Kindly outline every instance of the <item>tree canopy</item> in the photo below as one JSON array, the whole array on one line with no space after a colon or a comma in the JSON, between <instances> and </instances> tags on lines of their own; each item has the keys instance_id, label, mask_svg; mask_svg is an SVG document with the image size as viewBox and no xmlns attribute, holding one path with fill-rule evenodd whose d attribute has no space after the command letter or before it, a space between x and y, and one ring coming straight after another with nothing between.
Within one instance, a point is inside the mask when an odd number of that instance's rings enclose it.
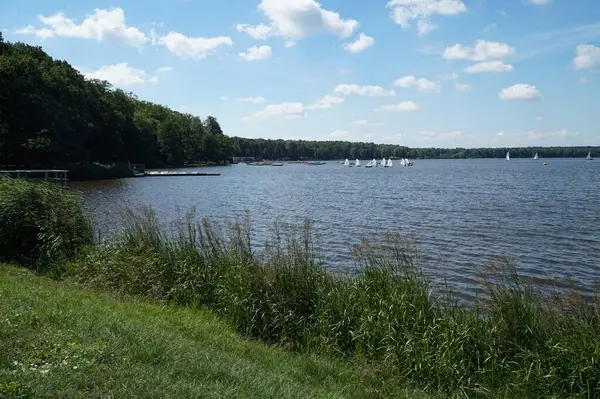
<instances>
[{"instance_id":1,"label":"tree canopy","mask_svg":"<svg viewBox=\"0 0 600 399\"><path fill-rule=\"evenodd\" d=\"M231 152L230 140L223 132L216 118L210 116L203 121L199 117L174 111L164 106L140 100L135 95L113 87L105 81L89 80L65 61L54 60L39 47L18 43L5 42L0 32L0 165L32 166L56 166L71 163L118 163L122 162L141 163L151 166L158 165L180 166L210 161L219 162L229 159Z\"/></svg>"}]
</instances>

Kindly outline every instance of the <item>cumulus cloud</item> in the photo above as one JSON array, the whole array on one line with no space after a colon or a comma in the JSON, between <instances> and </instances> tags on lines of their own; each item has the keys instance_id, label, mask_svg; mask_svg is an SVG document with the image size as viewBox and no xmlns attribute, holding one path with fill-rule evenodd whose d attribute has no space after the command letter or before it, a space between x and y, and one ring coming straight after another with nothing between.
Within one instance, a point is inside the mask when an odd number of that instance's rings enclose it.
<instances>
[{"instance_id":1,"label":"cumulus cloud","mask_svg":"<svg viewBox=\"0 0 600 399\"><path fill-rule=\"evenodd\" d=\"M258 118L281 117L291 119L299 117L304 115L305 113L303 105L301 103L293 102L283 102L285 103L277 104L267 105L264 109L255 113L250 116L253 118Z\"/></svg>"},{"instance_id":2,"label":"cumulus cloud","mask_svg":"<svg viewBox=\"0 0 600 399\"><path fill-rule=\"evenodd\" d=\"M430 18L435 15L457 15L468 10L462 0L392 0L387 3L387 7L392 9L391 16L396 24L400 25L403 29L408 29L412 21L417 21L418 34L422 36L437 28L429 22Z\"/></svg>"},{"instance_id":3,"label":"cumulus cloud","mask_svg":"<svg viewBox=\"0 0 600 399\"><path fill-rule=\"evenodd\" d=\"M470 91L472 88L469 84L459 83L460 82L455 82L454 84L455 90L463 92Z\"/></svg>"},{"instance_id":4,"label":"cumulus cloud","mask_svg":"<svg viewBox=\"0 0 600 399\"><path fill-rule=\"evenodd\" d=\"M381 122L371 122L364 120L356 120L358 121L354 121L353 124L360 127L381 127L385 125L385 123Z\"/></svg>"},{"instance_id":5,"label":"cumulus cloud","mask_svg":"<svg viewBox=\"0 0 600 399\"><path fill-rule=\"evenodd\" d=\"M600 47L585 44L577 46L576 51L576 55L572 62L573 66L577 69L590 69L595 67L600 66Z\"/></svg>"},{"instance_id":6,"label":"cumulus cloud","mask_svg":"<svg viewBox=\"0 0 600 399\"><path fill-rule=\"evenodd\" d=\"M143 46L148 40L147 36L137 28L126 25L124 10L120 8L106 9L100 9L96 8L93 14L87 15L79 25L72 19L67 17L64 13L60 12L51 16L46 16L38 15L38 20L45 26L38 28L31 25L16 31L22 34L35 35L42 39L54 37L60 37L79 38L93 40L100 42L104 42L124 44L139 47Z\"/></svg>"},{"instance_id":7,"label":"cumulus cloud","mask_svg":"<svg viewBox=\"0 0 600 399\"><path fill-rule=\"evenodd\" d=\"M236 31L246 33L254 39L257 40L266 40L273 32L273 28L270 26L262 24L257 25L241 24L236 25Z\"/></svg>"},{"instance_id":8,"label":"cumulus cloud","mask_svg":"<svg viewBox=\"0 0 600 399\"><path fill-rule=\"evenodd\" d=\"M493 73L510 72L514 71L513 65L504 63L503 61L485 61L487 62L482 62L474 64L464 69L465 72L470 73Z\"/></svg>"},{"instance_id":9,"label":"cumulus cloud","mask_svg":"<svg viewBox=\"0 0 600 399\"><path fill-rule=\"evenodd\" d=\"M186 36L178 32L169 32L168 34L158 39L157 43L164 46L170 51L182 59L203 59L212 54L221 46L225 45L232 46L234 41L229 37L215 37L211 38L191 37Z\"/></svg>"},{"instance_id":10,"label":"cumulus cloud","mask_svg":"<svg viewBox=\"0 0 600 399\"><path fill-rule=\"evenodd\" d=\"M324 97L319 99L312 104L305 107L308 110L321 109L325 109L332 108L334 105L343 103L345 101L343 97L329 95L325 95Z\"/></svg>"},{"instance_id":11,"label":"cumulus cloud","mask_svg":"<svg viewBox=\"0 0 600 399\"><path fill-rule=\"evenodd\" d=\"M400 102L395 104L387 105L380 107L379 110L384 111L406 112L407 111L415 111L420 109L419 105L412 101L403 101L405 102Z\"/></svg>"},{"instance_id":12,"label":"cumulus cloud","mask_svg":"<svg viewBox=\"0 0 600 399\"><path fill-rule=\"evenodd\" d=\"M96 79L108 81L110 83L119 86L127 86L151 84L158 82L158 76L151 76L143 70L134 68L127 63L119 63L117 64L101 66L97 71L87 71L83 70L82 73L87 79Z\"/></svg>"},{"instance_id":13,"label":"cumulus cloud","mask_svg":"<svg viewBox=\"0 0 600 399\"><path fill-rule=\"evenodd\" d=\"M260 97L252 97L238 98L237 101L240 102L245 102L249 103L258 104L266 102L266 99L263 97L258 96Z\"/></svg>"},{"instance_id":14,"label":"cumulus cloud","mask_svg":"<svg viewBox=\"0 0 600 399\"><path fill-rule=\"evenodd\" d=\"M536 5L543 5L548 4L553 0L529 0L529 3Z\"/></svg>"},{"instance_id":15,"label":"cumulus cloud","mask_svg":"<svg viewBox=\"0 0 600 399\"><path fill-rule=\"evenodd\" d=\"M353 42L344 45L344 49L352 53L358 53L363 51L375 44L375 38L368 36L361 32L357 40Z\"/></svg>"},{"instance_id":16,"label":"cumulus cloud","mask_svg":"<svg viewBox=\"0 0 600 399\"><path fill-rule=\"evenodd\" d=\"M249 48L246 52L238 53L239 57L247 61L253 61L266 59L270 57L272 53L271 47L266 45L261 46L253 46Z\"/></svg>"},{"instance_id":17,"label":"cumulus cloud","mask_svg":"<svg viewBox=\"0 0 600 399\"><path fill-rule=\"evenodd\" d=\"M325 31L342 38L346 38L352 35L358 26L358 22L355 20L342 18L339 13L324 9L316 0L261 0L258 9L261 12L270 20L270 27L269 34L275 34L286 38L291 41L299 40L307 36L321 31ZM261 28L264 32L266 28Z\"/></svg>"},{"instance_id":18,"label":"cumulus cloud","mask_svg":"<svg viewBox=\"0 0 600 399\"><path fill-rule=\"evenodd\" d=\"M398 79L394 82L394 85L403 88L414 88L422 92L436 92L440 91L441 86L439 82L432 81L424 78L416 78L415 76L409 75L410 76L405 76Z\"/></svg>"},{"instance_id":19,"label":"cumulus cloud","mask_svg":"<svg viewBox=\"0 0 600 399\"><path fill-rule=\"evenodd\" d=\"M447 60L469 60L478 62L504 58L515 53L515 49L507 44L499 42L493 42L482 40L477 40L474 47L467 47L460 44L456 44L445 49L442 55L443 58Z\"/></svg>"},{"instance_id":20,"label":"cumulus cloud","mask_svg":"<svg viewBox=\"0 0 600 399\"><path fill-rule=\"evenodd\" d=\"M159 67L157 70L157 72L162 73L171 72L173 71L173 67L167 66L165 67Z\"/></svg>"},{"instance_id":21,"label":"cumulus cloud","mask_svg":"<svg viewBox=\"0 0 600 399\"><path fill-rule=\"evenodd\" d=\"M352 84L340 84L334 89L334 93L342 95L350 95L354 94L356 95L373 97L392 96L396 95L394 90L385 90L383 87L374 85L367 85L363 86Z\"/></svg>"},{"instance_id":22,"label":"cumulus cloud","mask_svg":"<svg viewBox=\"0 0 600 399\"><path fill-rule=\"evenodd\" d=\"M327 137L334 140L347 139L349 135L349 132L345 130L342 130L338 129L328 134Z\"/></svg>"},{"instance_id":23,"label":"cumulus cloud","mask_svg":"<svg viewBox=\"0 0 600 399\"><path fill-rule=\"evenodd\" d=\"M515 100L519 100L532 101L541 99L542 95L536 87L537 86L526 84L515 84L515 85L502 89L498 94L499 99L508 101Z\"/></svg>"}]
</instances>

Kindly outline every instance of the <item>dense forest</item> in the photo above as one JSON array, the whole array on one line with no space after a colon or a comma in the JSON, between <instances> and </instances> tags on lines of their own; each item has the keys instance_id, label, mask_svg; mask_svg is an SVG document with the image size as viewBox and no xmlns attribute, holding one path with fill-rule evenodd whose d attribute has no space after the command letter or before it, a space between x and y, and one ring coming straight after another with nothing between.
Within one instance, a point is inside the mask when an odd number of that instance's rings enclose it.
<instances>
[{"instance_id":1,"label":"dense forest","mask_svg":"<svg viewBox=\"0 0 600 399\"><path fill-rule=\"evenodd\" d=\"M210 116L203 121L195 116L174 111L166 107L137 99L134 95L112 87L105 81L85 79L83 75L64 61L54 60L39 47L18 43L4 42L0 31L0 165L31 167L55 167L76 164L142 163L151 166L165 165L176 166L206 162L225 162L231 155L230 137L225 136L217 120Z\"/></svg>"},{"instance_id":2,"label":"dense forest","mask_svg":"<svg viewBox=\"0 0 600 399\"><path fill-rule=\"evenodd\" d=\"M440 159L475 158L503 158L509 150L512 158L531 157L537 152L541 158L568 157L585 157L589 151L600 155L600 147L538 147L516 148L475 148L471 149L457 148L451 149L429 148L410 148L397 145L356 142L329 141L278 140L252 139L233 137L232 142L234 157L248 157L262 159L301 160L302 159L317 159L326 160L350 158L368 159L386 157L398 158L405 157L413 159Z\"/></svg>"}]
</instances>

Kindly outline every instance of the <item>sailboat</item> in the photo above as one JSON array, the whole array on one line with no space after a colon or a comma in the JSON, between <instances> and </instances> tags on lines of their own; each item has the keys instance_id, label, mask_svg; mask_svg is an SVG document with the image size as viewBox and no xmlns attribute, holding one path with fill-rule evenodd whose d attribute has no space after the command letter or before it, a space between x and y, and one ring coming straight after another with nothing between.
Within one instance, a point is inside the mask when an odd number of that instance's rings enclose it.
<instances>
[{"instance_id":1,"label":"sailboat","mask_svg":"<svg viewBox=\"0 0 600 399\"><path fill-rule=\"evenodd\" d=\"M510 160L510 156L508 151L506 155L506 160L509 161Z\"/></svg>"},{"instance_id":2,"label":"sailboat","mask_svg":"<svg viewBox=\"0 0 600 399\"><path fill-rule=\"evenodd\" d=\"M405 164L405 166L413 166L413 162L406 158L405 160L404 158Z\"/></svg>"},{"instance_id":3,"label":"sailboat","mask_svg":"<svg viewBox=\"0 0 600 399\"><path fill-rule=\"evenodd\" d=\"M534 160L538 160L538 153L536 152L533 158Z\"/></svg>"},{"instance_id":4,"label":"sailboat","mask_svg":"<svg viewBox=\"0 0 600 399\"><path fill-rule=\"evenodd\" d=\"M348 159L345 159L344 164L344 166L348 167L352 167L351 166Z\"/></svg>"},{"instance_id":5,"label":"sailboat","mask_svg":"<svg viewBox=\"0 0 600 399\"><path fill-rule=\"evenodd\" d=\"M390 159L388 159L386 166L389 167L393 167L392 161L391 157Z\"/></svg>"},{"instance_id":6,"label":"sailboat","mask_svg":"<svg viewBox=\"0 0 600 399\"><path fill-rule=\"evenodd\" d=\"M586 158L586 160L593 160L593 158L591 156L591 152L592 151L588 152L588 154Z\"/></svg>"},{"instance_id":7,"label":"sailboat","mask_svg":"<svg viewBox=\"0 0 600 399\"><path fill-rule=\"evenodd\" d=\"M381 166L385 167L386 165L386 160L387 159L383 158L380 164Z\"/></svg>"},{"instance_id":8,"label":"sailboat","mask_svg":"<svg viewBox=\"0 0 600 399\"><path fill-rule=\"evenodd\" d=\"M360 167L361 165L359 160L357 159L356 158L355 165L356 167Z\"/></svg>"},{"instance_id":9,"label":"sailboat","mask_svg":"<svg viewBox=\"0 0 600 399\"><path fill-rule=\"evenodd\" d=\"M405 160L403 157L400 161L400 166L406 166Z\"/></svg>"},{"instance_id":10,"label":"sailboat","mask_svg":"<svg viewBox=\"0 0 600 399\"><path fill-rule=\"evenodd\" d=\"M374 159L370 161L369 162L365 167L368 168L372 168L375 164L376 166L377 161Z\"/></svg>"}]
</instances>

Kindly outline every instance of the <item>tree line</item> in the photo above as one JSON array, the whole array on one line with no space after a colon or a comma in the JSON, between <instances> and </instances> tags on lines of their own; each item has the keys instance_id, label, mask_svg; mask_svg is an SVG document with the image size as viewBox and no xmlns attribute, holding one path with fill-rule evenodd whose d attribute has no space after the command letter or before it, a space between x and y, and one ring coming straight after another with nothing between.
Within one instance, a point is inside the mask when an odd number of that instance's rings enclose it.
<instances>
[{"instance_id":1,"label":"tree line","mask_svg":"<svg viewBox=\"0 0 600 399\"><path fill-rule=\"evenodd\" d=\"M413 148L397 145L360 142L287 140L253 139L232 137L233 156L243 158L290 160L331 160L348 158L352 159L356 158L361 159L384 158L437 159L497 158L504 158L509 150L512 158L532 158L536 152L540 158L573 157L584 157L590 152L600 155L600 147L530 147L508 148L453 148Z\"/></svg>"},{"instance_id":2,"label":"tree line","mask_svg":"<svg viewBox=\"0 0 600 399\"><path fill-rule=\"evenodd\" d=\"M170 165L177 166L207 162L220 162L228 160L231 155L231 141L223 132L216 118L209 116L205 120L193 115L181 113L160 105L138 99L135 95L112 87L107 81L89 80L65 61L55 60L43 51L41 47L4 41L0 31L0 165L31 167L55 167L72 163L85 164L141 163L150 166Z\"/></svg>"}]
</instances>

